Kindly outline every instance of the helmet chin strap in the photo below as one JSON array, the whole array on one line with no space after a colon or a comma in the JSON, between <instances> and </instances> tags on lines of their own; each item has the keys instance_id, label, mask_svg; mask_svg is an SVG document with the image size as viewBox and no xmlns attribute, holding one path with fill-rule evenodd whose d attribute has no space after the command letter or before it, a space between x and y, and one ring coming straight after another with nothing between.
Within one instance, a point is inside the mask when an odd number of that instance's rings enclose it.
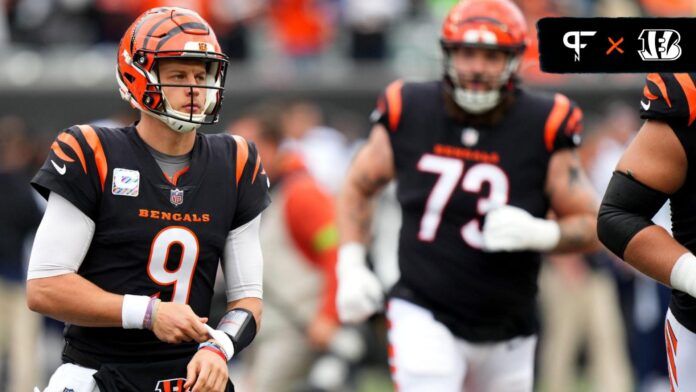
<instances>
[{"instance_id":1,"label":"helmet chin strap","mask_svg":"<svg viewBox=\"0 0 696 392\"><path fill-rule=\"evenodd\" d=\"M447 74L453 83L453 99L464 111L474 114L478 114L486 112L496 107L501 99L501 87L492 90L482 91L467 89L462 88L457 73L450 64L448 59ZM511 56L506 66L499 79L500 86L504 86L508 81L513 72L516 70L519 63L519 56Z\"/></svg>"},{"instance_id":2,"label":"helmet chin strap","mask_svg":"<svg viewBox=\"0 0 696 392\"><path fill-rule=\"evenodd\" d=\"M164 102L166 113L171 114L177 118L166 116L157 116L160 118L173 130L180 133L187 133L198 129L202 124L186 121L185 118L191 117L192 121L201 122L206 118L204 113L191 115L183 112L174 110L163 93L162 98Z\"/></svg>"}]
</instances>

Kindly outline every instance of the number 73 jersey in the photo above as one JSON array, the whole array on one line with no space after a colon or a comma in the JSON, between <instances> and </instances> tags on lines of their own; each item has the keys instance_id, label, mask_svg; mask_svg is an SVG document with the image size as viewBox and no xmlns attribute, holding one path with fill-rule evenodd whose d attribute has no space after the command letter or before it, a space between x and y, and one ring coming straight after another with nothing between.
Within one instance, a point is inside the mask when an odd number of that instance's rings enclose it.
<instances>
[{"instance_id":1,"label":"number 73 jersey","mask_svg":"<svg viewBox=\"0 0 696 392\"><path fill-rule=\"evenodd\" d=\"M472 126L456 122L446 114L443 82L405 83L398 81L391 84L380 98L373 118L387 128L392 146L398 184L397 196L402 208L402 223L399 246L400 279L392 293L428 308L457 335L472 341L500 340L535 332L535 301L540 255L534 252L488 253L483 251L482 228L486 213L495 207L507 204L522 208L537 217L545 217L550 203L544 192L548 165L552 153L563 148L574 148L579 143L582 112L562 94L547 96L516 90L514 101L496 126Z\"/></svg>"},{"instance_id":2,"label":"number 73 jersey","mask_svg":"<svg viewBox=\"0 0 696 392\"><path fill-rule=\"evenodd\" d=\"M155 296L162 300L188 304L198 316L208 317L216 274L229 232L254 218L269 204L268 183L255 146L236 136L197 134L188 167L170 178L165 175L134 127L116 128L99 128L82 125L69 128L58 135L45 163L31 182L45 198L51 191L63 196L95 222L95 231L88 251L78 271L81 276L110 293ZM160 342L151 331L114 328L91 328L69 325L65 330L67 360L80 355L101 362L139 362L174 358L195 352L194 343L175 345Z\"/></svg>"}]
</instances>

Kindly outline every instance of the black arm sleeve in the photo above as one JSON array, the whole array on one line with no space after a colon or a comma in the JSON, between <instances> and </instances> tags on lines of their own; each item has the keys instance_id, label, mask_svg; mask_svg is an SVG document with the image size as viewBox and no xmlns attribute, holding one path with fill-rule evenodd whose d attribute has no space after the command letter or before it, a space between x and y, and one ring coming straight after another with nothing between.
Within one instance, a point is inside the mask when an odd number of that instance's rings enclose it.
<instances>
[{"instance_id":1,"label":"black arm sleeve","mask_svg":"<svg viewBox=\"0 0 696 392\"><path fill-rule=\"evenodd\" d=\"M625 250L629 242L637 233L645 228L654 224L651 220L668 199L668 195L653 189L639 182L629 175L619 172L614 172L600 207L597 226L597 233L600 240L608 249L623 259Z\"/></svg>"}]
</instances>

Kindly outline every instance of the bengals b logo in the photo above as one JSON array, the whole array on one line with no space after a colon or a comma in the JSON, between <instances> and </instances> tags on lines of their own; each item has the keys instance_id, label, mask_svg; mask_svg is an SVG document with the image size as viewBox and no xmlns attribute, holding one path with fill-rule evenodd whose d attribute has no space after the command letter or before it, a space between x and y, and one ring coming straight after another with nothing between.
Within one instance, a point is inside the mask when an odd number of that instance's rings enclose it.
<instances>
[{"instance_id":1,"label":"bengals b logo","mask_svg":"<svg viewBox=\"0 0 696 392\"><path fill-rule=\"evenodd\" d=\"M175 379L161 380L157 382L154 392L184 392L183 386L186 380L185 378L177 378Z\"/></svg>"},{"instance_id":2,"label":"bengals b logo","mask_svg":"<svg viewBox=\"0 0 696 392\"><path fill-rule=\"evenodd\" d=\"M643 61L672 61L678 59L681 55L682 50L678 44L680 40L680 35L676 30L668 29L644 29L638 37L642 42L643 49L638 51Z\"/></svg>"}]
</instances>

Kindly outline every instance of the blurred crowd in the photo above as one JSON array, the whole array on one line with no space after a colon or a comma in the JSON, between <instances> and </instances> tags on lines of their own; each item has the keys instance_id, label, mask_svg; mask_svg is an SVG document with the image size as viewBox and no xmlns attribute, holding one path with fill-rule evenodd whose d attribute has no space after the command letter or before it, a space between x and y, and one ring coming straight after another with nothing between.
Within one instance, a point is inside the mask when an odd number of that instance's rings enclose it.
<instances>
[{"instance_id":1,"label":"blurred crowd","mask_svg":"<svg viewBox=\"0 0 696 392\"><path fill-rule=\"evenodd\" d=\"M441 19L456 0L255 0L200 0L178 1L156 0L3 0L0 4L0 50L15 48L4 58L8 83L28 84L42 72L50 72L40 65L42 56L49 56L50 68L56 68L76 57L91 64L89 72L82 75L82 84L113 73L111 56L120 36L132 19L148 8L163 5L180 5L193 9L211 22L223 49L238 66L251 65L262 60L269 69L281 68L285 72L270 72L275 83L296 74L305 75L316 71L340 73L340 69L350 67L343 62L348 59L357 64L385 64L399 72L404 70L421 75L432 76L440 71L437 46L431 44L436 41ZM529 21L531 41L521 69L522 73L536 82L553 82L563 78L542 76L538 66L535 24L543 16L687 16L696 14L696 7L691 0L516 0ZM68 53L67 58L61 57L60 53Z\"/></svg>"}]
</instances>

